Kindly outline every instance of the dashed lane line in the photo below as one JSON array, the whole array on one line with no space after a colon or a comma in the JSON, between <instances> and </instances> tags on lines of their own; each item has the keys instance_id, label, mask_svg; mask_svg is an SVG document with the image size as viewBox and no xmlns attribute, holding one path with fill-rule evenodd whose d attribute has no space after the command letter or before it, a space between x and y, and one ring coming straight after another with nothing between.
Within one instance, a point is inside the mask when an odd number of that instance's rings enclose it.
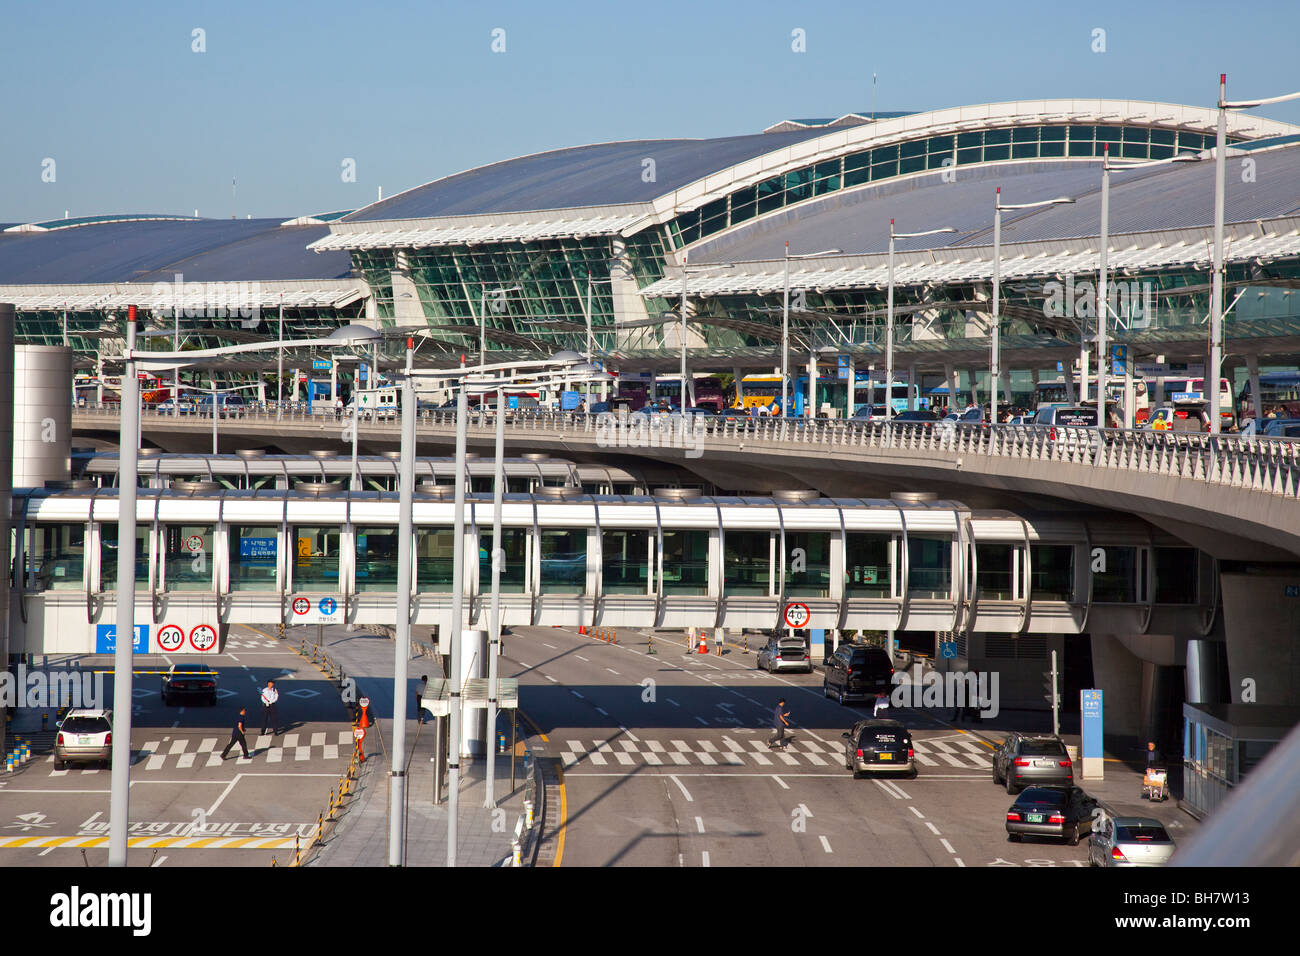
<instances>
[{"instance_id":1,"label":"dashed lane line","mask_svg":"<svg viewBox=\"0 0 1300 956\"><path fill-rule=\"evenodd\" d=\"M823 848L825 852L829 854L833 852L827 837L823 835L819 837L819 838Z\"/></svg>"}]
</instances>

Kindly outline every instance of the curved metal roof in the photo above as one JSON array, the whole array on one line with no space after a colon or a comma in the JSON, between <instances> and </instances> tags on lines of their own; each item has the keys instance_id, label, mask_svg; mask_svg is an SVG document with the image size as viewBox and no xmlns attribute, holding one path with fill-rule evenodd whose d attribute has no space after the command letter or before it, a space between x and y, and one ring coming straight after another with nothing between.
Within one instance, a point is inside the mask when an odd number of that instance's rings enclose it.
<instances>
[{"instance_id":1,"label":"curved metal roof","mask_svg":"<svg viewBox=\"0 0 1300 956\"><path fill-rule=\"evenodd\" d=\"M283 217L272 219L237 220L202 219L114 221L34 232L11 232L0 234L0 285L68 284L171 281L178 271L191 281L247 281L342 278L351 274L351 261L345 252L316 254L305 249L309 243L329 233L326 225L282 227Z\"/></svg>"},{"instance_id":2,"label":"curved metal roof","mask_svg":"<svg viewBox=\"0 0 1300 956\"><path fill-rule=\"evenodd\" d=\"M717 171L791 144L826 134L825 128L709 139L646 140L605 143L549 151L500 162L448 176L375 203L345 217L343 221L369 221L533 211L646 202ZM646 179L646 159L654 159L653 178Z\"/></svg>"}]
</instances>

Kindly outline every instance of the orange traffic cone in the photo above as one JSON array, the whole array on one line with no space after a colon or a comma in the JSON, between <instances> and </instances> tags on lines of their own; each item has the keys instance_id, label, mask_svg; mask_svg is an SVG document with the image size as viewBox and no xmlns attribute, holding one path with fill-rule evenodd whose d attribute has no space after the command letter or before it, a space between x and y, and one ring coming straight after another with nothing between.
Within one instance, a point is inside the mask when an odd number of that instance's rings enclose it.
<instances>
[{"instance_id":1,"label":"orange traffic cone","mask_svg":"<svg viewBox=\"0 0 1300 956\"><path fill-rule=\"evenodd\" d=\"M368 706L369 702L368 701L361 707L361 715L358 726L363 729L370 727L370 721L368 715Z\"/></svg>"},{"instance_id":2,"label":"orange traffic cone","mask_svg":"<svg viewBox=\"0 0 1300 956\"><path fill-rule=\"evenodd\" d=\"M699 654L708 655L707 636L702 632L699 638L698 652Z\"/></svg>"},{"instance_id":3,"label":"orange traffic cone","mask_svg":"<svg viewBox=\"0 0 1300 956\"><path fill-rule=\"evenodd\" d=\"M584 625L579 625L578 632L579 635L584 635L588 632Z\"/></svg>"}]
</instances>

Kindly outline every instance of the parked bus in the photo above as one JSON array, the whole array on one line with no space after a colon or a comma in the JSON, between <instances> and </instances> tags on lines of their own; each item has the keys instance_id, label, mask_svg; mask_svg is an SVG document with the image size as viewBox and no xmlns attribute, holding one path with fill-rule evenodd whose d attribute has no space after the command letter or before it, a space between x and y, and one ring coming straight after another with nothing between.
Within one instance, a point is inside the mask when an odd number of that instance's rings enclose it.
<instances>
[{"instance_id":1,"label":"parked bus","mask_svg":"<svg viewBox=\"0 0 1300 956\"><path fill-rule=\"evenodd\" d=\"M1148 419L1151 411L1165 404L1207 402L1208 398L1205 392L1205 381L1203 377L1174 376L1161 376L1147 382L1147 405L1144 410L1139 404L1138 422ZM1219 392L1221 427L1226 428L1235 424L1236 418L1231 388L1227 378L1221 378Z\"/></svg>"},{"instance_id":2,"label":"parked bus","mask_svg":"<svg viewBox=\"0 0 1300 956\"><path fill-rule=\"evenodd\" d=\"M629 411L635 411L650 403L650 379L646 376L624 375L619 378L619 393L617 401L619 405L627 405ZM721 411L726 407L726 395L719 378L712 376L692 377L694 393L694 406ZM675 407L681 408L681 376L656 376L655 381L655 398L660 401L666 400Z\"/></svg>"},{"instance_id":3,"label":"parked bus","mask_svg":"<svg viewBox=\"0 0 1300 956\"><path fill-rule=\"evenodd\" d=\"M1278 417L1300 418L1300 371L1276 371L1263 373L1259 377L1261 408L1265 416L1272 410L1276 411ZM1249 377L1237 401L1239 417L1242 422L1255 417L1255 409Z\"/></svg>"}]
</instances>

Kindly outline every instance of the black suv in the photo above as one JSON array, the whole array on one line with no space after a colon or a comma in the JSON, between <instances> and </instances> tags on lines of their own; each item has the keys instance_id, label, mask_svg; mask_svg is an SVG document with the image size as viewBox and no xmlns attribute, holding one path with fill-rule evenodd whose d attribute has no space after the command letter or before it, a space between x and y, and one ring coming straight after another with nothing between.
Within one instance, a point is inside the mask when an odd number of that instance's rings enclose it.
<instances>
[{"instance_id":1,"label":"black suv","mask_svg":"<svg viewBox=\"0 0 1300 956\"><path fill-rule=\"evenodd\" d=\"M1074 785L1073 766L1064 743L1057 736L1011 732L995 750L991 767L994 784L1005 784L1007 793L1016 794L1022 787L1033 785L1059 785L1069 787Z\"/></svg>"},{"instance_id":2,"label":"black suv","mask_svg":"<svg viewBox=\"0 0 1300 956\"><path fill-rule=\"evenodd\" d=\"M834 697L841 705L850 700L866 700L891 694L894 669L887 653L880 647L861 645L846 645L837 649L826 664L823 686L824 697Z\"/></svg>"},{"instance_id":3,"label":"black suv","mask_svg":"<svg viewBox=\"0 0 1300 956\"><path fill-rule=\"evenodd\" d=\"M1078 787L1032 786L1020 795L1006 813L1005 826L1009 842L1020 842L1024 836L1061 838L1071 846L1076 846L1082 833L1091 833L1094 815L1098 802Z\"/></svg>"},{"instance_id":4,"label":"black suv","mask_svg":"<svg viewBox=\"0 0 1300 956\"><path fill-rule=\"evenodd\" d=\"M910 732L900 721L889 719L870 719L856 722L851 729L841 734L845 741L844 767L853 771L855 779L864 773L879 771L908 773L913 779L917 774L914 762L914 751Z\"/></svg>"}]
</instances>

